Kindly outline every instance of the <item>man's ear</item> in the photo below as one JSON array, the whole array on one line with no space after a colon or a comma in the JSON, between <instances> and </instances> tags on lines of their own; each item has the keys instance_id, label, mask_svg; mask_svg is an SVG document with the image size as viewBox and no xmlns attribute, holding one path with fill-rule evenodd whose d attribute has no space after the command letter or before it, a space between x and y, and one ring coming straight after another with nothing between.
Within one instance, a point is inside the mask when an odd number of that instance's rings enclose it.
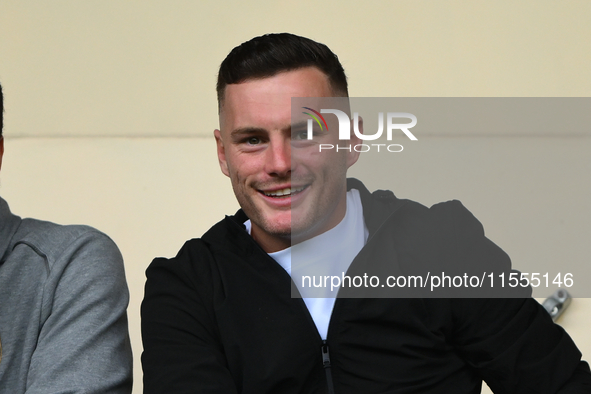
<instances>
[{"instance_id":1,"label":"man's ear","mask_svg":"<svg viewBox=\"0 0 591 394\"><path fill-rule=\"evenodd\" d=\"M2 165L2 160L4 149L4 143L3 136L0 136L0 170Z\"/></svg>"},{"instance_id":2,"label":"man's ear","mask_svg":"<svg viewBox=\"0 0 591 394\"><path fill-rule=\"evenodd\" d=\"M350 153L347 153L348 156L347 161L347 168L351 167L352 165L356 163L361 153L352 148ZM357 133L352 132L350 141L351 147L355 147L357 145L362 143L362 140L355 134ZM361 116L359 116L358 129L360 134L364 134L363 127L363 120ZM354 129L354 119L351 119L351 131L355 130Z\"/></svg>"},{"instance_id":3,"label":"man's ear","mask_svg":"<svg viewBox=\"0 0 591 394\"><path fill-rule=\"evenodd\" d=\"M220 130L216 129L215 131L214 129L214 135L216 140L218 160L220 165L221 170L225 175L229 177L228 165L227 164L224 144L223 143Z\"/></svg>"}]
</instances>

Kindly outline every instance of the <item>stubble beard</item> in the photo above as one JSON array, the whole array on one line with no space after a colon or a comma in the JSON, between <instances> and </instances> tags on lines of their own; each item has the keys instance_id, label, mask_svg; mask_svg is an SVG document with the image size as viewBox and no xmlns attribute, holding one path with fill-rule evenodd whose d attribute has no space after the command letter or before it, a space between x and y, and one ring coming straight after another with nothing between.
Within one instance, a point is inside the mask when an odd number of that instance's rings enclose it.
<instances>
[{"instance_id":1,"label":"stubble beard","mask_svg":"<svg viewBox=\"0 0 591 394\"><path fill-rule=\"evenodd\" d=\"M239 187L239 182L232 182L232 186L236 197L240 206L252 223L258 227L264 232L275 237L291 240L291 208L290 211L290 224L285 228L275 225L270 219L265 217L264 209L258 206L254 199L256 198L256 193L260 193L260 190L266 190L272 188L281 183L289 182L290 178L285 178L272 182L252 182L243 187ZM247 192L251 190L255 193L252 196Z\"/></svg>"}]
</instances>

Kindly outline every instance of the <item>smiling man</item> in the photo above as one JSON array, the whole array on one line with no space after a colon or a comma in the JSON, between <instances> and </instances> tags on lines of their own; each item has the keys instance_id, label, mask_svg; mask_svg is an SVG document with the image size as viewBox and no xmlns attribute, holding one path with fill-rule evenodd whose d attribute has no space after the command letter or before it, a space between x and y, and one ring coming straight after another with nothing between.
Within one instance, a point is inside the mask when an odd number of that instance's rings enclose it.
<instances>
[{"instance_id":1,"label":"smiling man","mask_svg":"<svg viewBox=\"0 0 591 394\"><path fill-rule=\"evenodd\" d=\"M356 161L359 152L321 153L311 147L316 147L319 142L303 146L291 138L291 97L331 97L335 95L326 74L315 67L301 67L264 78L250 80L226 86L224 93L224 101L220 103L220 130L214 131L222 173L230 177L234 191L240 205L252 223L251 236L267 252L275 252L327 231L337 225L346 213L346 169ZM302 152L292 155L292 145L295 150L311 150L302 157ZM336 135L331 133L331 143Z\"/></svg>"},{"instance_id":2,"label":"smiling man","mask_svg":"<svg viewBox=\"0 0 591 394\"><path fill-rule=\"evenodd\" d=\"M202 238L188 241L174 259L155 259L147 270L146 290L142 310L144 393L479 393L484 379L497 392L575 393L590 391L591 373L569 336L553 322L540 305L530 298L498 299L454 299L386 298L315 296L291 297L294 286L292 264L295 258L330 275L363 273L374 268L410 272L417 266L437 263L444 267L477 262L483 266L511 270L508 256L484 236L481 224L457 201L427 207L397 198L390 191L369 192L360 181L346 178L347 169L357 161L359 153L352 150L319 151L318 144L337 144L338 135L325 129L315 132L312 141L292 125L292 97L324 98L348 96L346 76L338 59L325 45L290 34L271 34L253 39L235 48L221 64L217 86L221 129L214 132L221 171L229 177L241 210L212 227Z\"/></svg>"}]
</instances>

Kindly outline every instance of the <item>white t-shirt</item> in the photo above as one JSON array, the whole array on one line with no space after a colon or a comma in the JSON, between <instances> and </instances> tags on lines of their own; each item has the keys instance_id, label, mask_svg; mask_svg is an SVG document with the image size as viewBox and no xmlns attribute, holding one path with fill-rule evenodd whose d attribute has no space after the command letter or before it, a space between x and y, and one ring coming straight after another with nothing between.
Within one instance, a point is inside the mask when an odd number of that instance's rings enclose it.
<instances>
[{"instance_id":1,"label":"white t-shirt","mask_svg":"<svg viewBox=\"0 0 591 394\"><path fill-rule=\"evenodd\" d=\"M364 221L359 190L353 189L347 192L347 208L345 216L339 224L327 232L283 250L268 254L290 274L304 301L313 319L322 339L326 339L330 319L339 287L336 280L325 280L325 277L341 277L345 275L351 263L365 244L369 234ZM251 225L249 220L244 223L250 235Z\"/></svg>"}]
</instances>

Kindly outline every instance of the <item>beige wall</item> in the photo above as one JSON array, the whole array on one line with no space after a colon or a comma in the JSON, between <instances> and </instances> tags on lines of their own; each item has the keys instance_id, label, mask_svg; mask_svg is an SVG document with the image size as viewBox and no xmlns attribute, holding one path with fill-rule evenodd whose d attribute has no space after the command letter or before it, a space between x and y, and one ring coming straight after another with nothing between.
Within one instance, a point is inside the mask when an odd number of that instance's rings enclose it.
<instances>
[{"instance_id":1,"label":"beige wall","mask_svg":"<svg viewBox=\"0 0 591 394\"><path fill-rule=\"evenodd\" d=\"M5 160L2 167L0 192L17 214L67 223L91 224L112 236L123 252L132 297L129 312L136 367L135 393L141 393L139 307L143 292L144 270L154 256L173 256L185 240L200 236L209 226L237 208L228 181L218 170L211 133L217 125L214 85L217 67L231 47L264 32L290 31L325 42L339 55L349 75L352 96L590 96L591 3L587 1L556 2L544 1L364 1L252 1L247 3L210 1L44 1L6 0L0 2L0 79L5 91ZM489 236L517 260L548 258L589 262L589 186L591 135L574 136L441 136L422 139L438 148L407 160L395 173L395 193L427 204L458 197L482 220ZM591 345L586 329L591 323L591 299L576 299L561 321L589 358ZM562 248L561 241L578 234L578 248ZM442 181L445 172L455 174L453 182ZM559 239L554 245L539 239Z\"/></svg>"}]
</instances>

